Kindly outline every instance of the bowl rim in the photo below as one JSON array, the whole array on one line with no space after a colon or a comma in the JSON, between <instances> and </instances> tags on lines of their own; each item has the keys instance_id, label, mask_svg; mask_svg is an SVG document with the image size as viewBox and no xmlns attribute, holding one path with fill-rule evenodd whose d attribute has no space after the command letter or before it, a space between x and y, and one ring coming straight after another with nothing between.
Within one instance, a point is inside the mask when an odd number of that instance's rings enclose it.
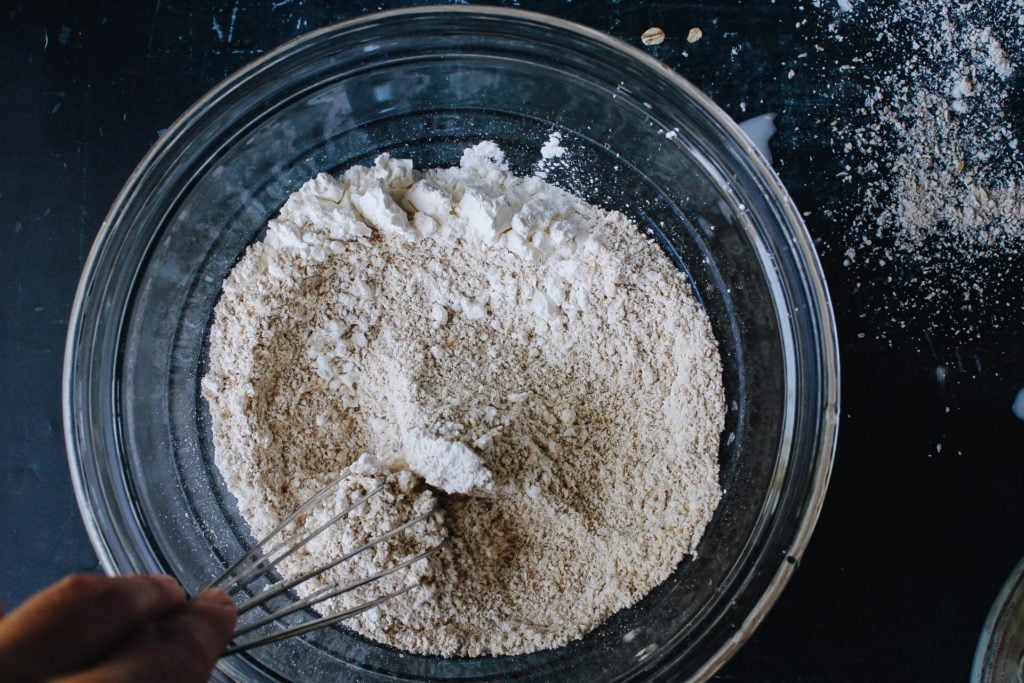
<instances>
[{"instance_id":1,"label":"bowl rim","mask_svg":"<svg viewBox=\"0 0 1024 683\"><path fill-rule=\"evenodd\" d=\"M997 653L999 641L1007 626L1015 607L1014 600L1019 604L1024 596L1024 557L1021 557L1001 586L988 612L979 636L972 662L970 677L971 683L987 683L991 675L998 672L993 670L996 665L994 658Z\"/></svg>"},{"instance_id":2,"label":"bowl rim","mask_svg":"<svg viewBox=\"0 0 1024 683\"><path fill-rule=\"evenodd\" d=\"M678 73L643 50L591 27L543 13L512 8L485 6L428 5L373 12L329 24L297 36L240 67L210 89L178 116L145 154L125 181L102 221L83 266L69 315L62 371L62 412L65 446L74 493L89 540L106 574L117 574L112 552L93 513L77 449L72 384L76 349L82 329L82 314L102 246L106 243L123 207L131 200L144 173L154 161L172 147L188 128L195 115L272 63L327 34L375 23L440 13L464 14L533 22L582 36L612 51L622 53L657 73L695 102L744 153L756 180L770 192L772 201L788 228L789 246L805 269L804 284L811 296L821 364L817 456L806 505L786 557L735 633L694 673L693 680L707 680L733 656L759 626L791 578L807 546L822 509L835 458L840 412L840 364L837 328L826 279L812 239L795 204L777 174L736 122L704 93ZM674 660L669 658L664 665L671 666Z\"/></svg>"}]
</instances>

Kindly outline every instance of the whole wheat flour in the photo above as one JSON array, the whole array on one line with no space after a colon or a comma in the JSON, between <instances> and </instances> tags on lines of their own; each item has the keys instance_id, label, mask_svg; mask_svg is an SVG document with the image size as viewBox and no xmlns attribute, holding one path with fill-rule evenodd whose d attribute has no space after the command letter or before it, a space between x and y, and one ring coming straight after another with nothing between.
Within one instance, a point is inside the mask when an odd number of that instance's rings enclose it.
<instances>
[{"instance_id":1,"label":"whole wheat flour","mask_svg":"<svg viewBox=\"0 0 1024 683\"><path fill-rule=\"evenodd\" d=\"M458 167L418 171L406 160L380 155L373 167L353 167L337 178L322 173L291 196L261 242L252 245L224 283L210 340L210 370L201 383L212 417L216 462L257 538L348 465L353 469L334 499L299 523L311 525L380 488L342 524L284 563L281 573L292 577L420 515L418 525L319 578L321 583L348 583L423 552L447 538L440 551L377 583L319 607L325 614L405 586L416 587L346 623L369 638L414 652L466 656L524 653L562 645L587 633L614 612L637 602L695 549L719 500L717 452L725 415L720 360L708 320L672 262L622 214L592 206L537 177L514 177L493 142L466 149ZM551 138L546 156L560 155L559 138Z\"/></svg>"}]
</instances>

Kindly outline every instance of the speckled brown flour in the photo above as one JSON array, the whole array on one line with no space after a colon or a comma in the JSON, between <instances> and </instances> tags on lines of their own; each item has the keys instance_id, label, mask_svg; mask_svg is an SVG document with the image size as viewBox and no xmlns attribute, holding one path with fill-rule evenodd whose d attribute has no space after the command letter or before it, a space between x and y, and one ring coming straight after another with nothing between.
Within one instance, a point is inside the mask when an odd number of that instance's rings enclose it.
<instances>
[{"instance_id":1,"label":"speckled brown flour","mask_svg":"<svg viewBox=\"0 0 1024 683\"><path fill-rule=\"evenodd\" d=\"M413 652L468 656L524 653L559 646L590 631L614 612L633 604L672 573L684 556L694 550L720 498L717 455L724 414L720 361L709 322L674 265L626 217L591 206L539 179L509 175L499 150L485 144L467 151L461 167L421 172L384 155L373 168L353 168L339 180L321 175L292 197L264 241L253 245L227 279L211 335L210 366L202 387L211 411L217 464L256 537L267 531L314 489L366 453L330 510L383 482L386 495L335 534L324 537L281 569L290 576L436 505L438 511L423 526L324 580L337 581L385 567L448 536L441 552L358 599L410 582L419 587L349 622L360 634Z\"/></svg>"}]
</instances>

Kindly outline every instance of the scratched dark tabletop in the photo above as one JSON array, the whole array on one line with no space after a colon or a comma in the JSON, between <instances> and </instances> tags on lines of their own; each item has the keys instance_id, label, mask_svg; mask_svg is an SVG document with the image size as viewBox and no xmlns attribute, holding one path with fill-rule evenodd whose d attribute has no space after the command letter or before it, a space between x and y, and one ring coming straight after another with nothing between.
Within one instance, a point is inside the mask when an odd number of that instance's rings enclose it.
<instances>
[{"instance_id":1,"label":"scratched dark tabletop","mask_svg":"<svg viewBox=\"0 0 1024 683\"><path fill-rule=\"evenodd\" d=\"M926 334L912 324L881 343L873 333L881 300L868 289L855 292L837 244L843 224L819 211L854 194L835 177L826 126L857 93L804 69L786 78L799 53L812 49L814 27L827 20L827 12L812 13L811 2L709 0L705 2L573 2L522 2L522 6L579 21L638 45L643 30L660 25L670 37L650 52L702 88L736 118L777 111L780 131L772 141L775 164L820 247L838 318L843 368L841 433L832 482L817 530L796 575L760 629L719 675L720 680L755 681L965 680L979 632L996 591L1024 551L1024 425L1009 409L1024 381L1024 339L1021 305L1005 312L998 328L976 319L982 339L962 343L939 327ZM65 329L80 269L103 216L131 170L161 133L188 105L228 74L274 46L321 25L404 3L239 0L186 3L169 0L130 2L0 2L0 315L3 329L0 350L0 599L8 608L67 572L99 570L80 519L67 472L60 413L60 378ZM691 26L702 27L703 39L690 45L684 37ZM856 51L855 36L843 48Z\"/></svg>"}]
</instances>

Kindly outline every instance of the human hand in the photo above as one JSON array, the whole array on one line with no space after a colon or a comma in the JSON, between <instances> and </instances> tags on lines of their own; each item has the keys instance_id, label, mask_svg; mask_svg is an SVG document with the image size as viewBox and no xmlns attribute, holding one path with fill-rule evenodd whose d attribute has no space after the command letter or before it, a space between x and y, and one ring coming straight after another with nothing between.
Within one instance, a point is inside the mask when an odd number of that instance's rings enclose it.
<instances>
[{"instance_id":1,"label":"human hand","mask_svg":"<svg viewBox=\"0 0 1024 683\"><path fill-rule=\"evenodd\" d=\"M8 615L0 617L0 680L15 683L34 683L40 681L58 681L62 683L88 683L134 681L185 683L207 681L214 665L232 636L236 618L235 606L223 591L209 590L188 601L185 592L172 577L161 575L109 577L90 575L72 575L38 593Z\"/></svg>"}]
</instances>

